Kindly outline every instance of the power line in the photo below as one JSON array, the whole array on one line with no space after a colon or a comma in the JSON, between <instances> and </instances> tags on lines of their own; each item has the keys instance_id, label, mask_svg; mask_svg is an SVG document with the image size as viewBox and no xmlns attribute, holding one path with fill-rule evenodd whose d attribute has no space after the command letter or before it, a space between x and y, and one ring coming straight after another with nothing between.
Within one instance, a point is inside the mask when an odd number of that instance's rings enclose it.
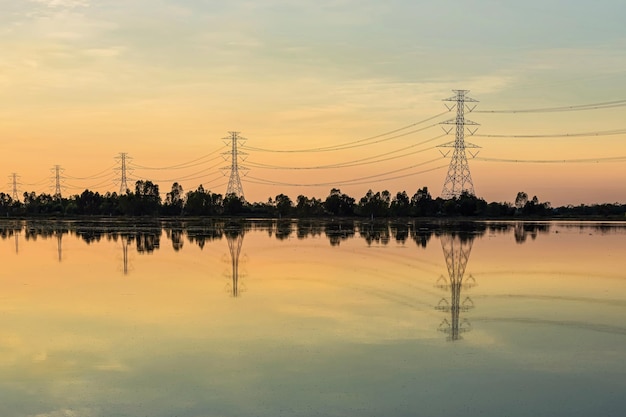
<instances>
[{"instance_id":1,"label":"power line","mask_svg":"<svg viewBox=\"0 0 626 417\"><path fill-rule=\"evenodd\" d=\"M223 187L225 185L227 185L227 182L222 182L224 183L221 183L217 185L214 186L215 190L216 189ZM208 183L202 183L205 184L210 184Z\"/></svg>"},{"instance_id":2,"label":"power line","mask_svg":"<svg viewBox=\"0 0 626 417\"><path fill-rule=\"evenodd\" d=\"M222 158L218 156L209 160L198 163L196 163L222 150L226 147L224 146L219 148L214 151L193 160L178 164L169 166L161 167L150 167L134 164L132 164L133 168L143 169L150 170L158 170L181 169L188 168L206 163L216 159Z\"/></svg>"},{"instance_id":3,"label":"power line","mask_svg":"<svg viewBox=\"0 0 626 417\"><path fill-rule=\"evenodd\" d=\"M177 170L186 169L206 164L207 163L218 159L222 159L222 155L219 155L215 157L204 161L191 164L183 166L171 167L146 167L141 165L133 164L128 165L134 169L139 170L156 170L160 171L169 170Z\"/></svg>"},{"instance_id":4,"label":"power line","mask_svg":"<svg viewBox=\"0 0 626 417\"><path fill-rule=\"evenodd\" d=\"M210 180L206 181L201 184L206 185L207 185L215 182L219 180L219 179L223 179L224 177L221 173L220 175ZM222 187L221 186L221 185L216 186L216 188ZM227 184L226 182L222 185L226 185Z\"/></svg>"},{"instance_id":5,"label":"power line","mask_svg":"<svg viewBox=\"0 0 626 417\"><path fill-rule=\"evenodd\" d=\"M336 151L374 144L401 137L406 136L410 134L419 132L438 125L438 123L430 125L424 128L418 129L399 135L368 143L363 143L395 133L440 117L449 112L447 111L428 118L394 130L366 138L337 145L322 147L302 149L292 150L286 150L259 148L257 147L245 146L245 149L250 150L264 152L287 153L329 152L330 151Z\"/></svg>"},{"instance_id":6,"label":"power line","mask_svg":"<svg viewBox=\"0 0 626 417\"><path fill-rule=\"evenodd\" d=\"M580 137L603 136L623 134L626 134L626 129L618 129L614 130L577 133L544 134L526 135L517 135L495 134L479 134L473 135L478 137L493 138L546 138L569 137Z\"/></svg>"},{"instance_id":7,"label":"power line","mask_svg":"<svg viewBox=\"0 0 626 417\"><path fill-rule=\"evenodd\" d=\"M65 177L69 179L80 180L98 179L103 178L107 176L110 175L110 171L117 165L114 164L104 170L92 175L85 177L75 177L67 175ZM104 173L109 172L109 174Z\"/></svg>"},{"instance_id":8,"label":"power line","mask_svg":"<svg viewBox=\"0 0 626 417\"><path fill-rule=\"evenodd\" d=\"M249 176L247 178L258 181L263 184L270 185L297 186L321 186L344 185L355 185L359 184L359 181L362 181L389 175L426 165L442 159L442 157L438 157L438 158L403 168L379 174L347 180L321 183L289 183L273 181L255 177ZM404 176L399 176L401 177L385 178L384 180L399 178ZM377 182L376 180L371 182ZM414 174L409 174L409 176Z\"/></svg>"},{"instance_id":9,"label":"power line","mask_svg":"<svg viewBox=\"0 0 626 417\"><path fill-rule=\"evenodd\" d=\"M96 184L91 184L87 186L78 186L71 184L66 183L65 185L67 188L74 189L82 189L89 190L100 187L101 186L107 184L114 184L115 175L114 173L110 173L110 174L106 176L107 179ZM102 178L104 177L100 177L98 178Z\"/></svg>"},{"instance_id":10,"label":"power line","mask_svg":"<svg viewBox=\"0 0 626 417\"><path fill-rule=\"evenodd\" d=\"M531 113L554 112L580 111L622 107L626 106L626 100L616 100L607 102L588 104L569 106L554 107L542 108L520 109L485 110L479 110L475 113Z\"/></svg>"},{"instance_id":11,"label":"power line","mask_svg":"<svg viewBox=\"0 0 626 417\"><path fill-rule=\"evenodd\" d=\"M594 163L617 162L626 162L626 156L620 156L616 157L604 157L594 158L572 159L538 160L507 159L499 158L485 158L479 157L475 160L490 162L524 163L543 163L547 164L558 163Z\"/></svg>"},{"instance_id":12,"label":"power line","mask_svg":"<svg viewBox=\"0 0 626 417\"><path fill-rule=\"evenodd\" d=\"M197 175L215 168L220 165L222 165L221 161L220 163L213 165L202 170L182 177L167 179L156 179L143 176L137 176L144 180L149 180L155 182L165 182L176 181L191 180L205 177L209 174L199 176Z\"/></svg>"},{"instance_id":13,"label":"power line","mask_svg":"<svg viewBox=\"0 0 626 417\"><path fill-rule=\"evenodd\" d=\"M45 183L49 182L49 177L47 177L34 183L23 183L23 185L27 185L32 186L42 185Z\"/></svg>"},{"instance_id":14,"label":"power line","mask_svg":"<svg viewBox=\"0 0 626 417\"><path fill-rule=\"evenodd\" d=\"M340 186L347 185L349 186L376 183L392 180L409 177L425 173L436 171L447 167L447 164L443 165L432 168L406 174L375 180L366 181L360 182L351 182L347 183L343 182L337 182L318 184L292 184L284 183L268 182L264 182L250 181L247 176L246 182L248 182L263 185L272 185L295 186Z\"/></svg>"},{"instance_id":15,"label":"power line","mask_svg":"<svg viewBox=\"0 0 626 417\"><path fill-rule=\"evenodd\" d=\"M88 187L87 188L87 189L92 188L96 188L102 186L106 184L113 184L114 182L114 178L109 178L108 180L101 182L97 184L92 185Z\"/></svg>"},{"instance_id":16,"label":"power line","mask_svg":"<svg viewBox=\"0 0 626 417\"><path fill-rule=\"evenodd\" d=\"M436 146L426 148L396 156L387 158L375 159L378 158L396 153L428 143L446 136L445 133L427 140L405 147L379 155L341 163L315 166L299 167L292 166L288 167L265 164L260 164L252 162L248 162L249 165L261 169L273 169L296 170L334 169L366 165L397 159L407 156L418 154L436 148Z\"/></svg>"}]
</instances>

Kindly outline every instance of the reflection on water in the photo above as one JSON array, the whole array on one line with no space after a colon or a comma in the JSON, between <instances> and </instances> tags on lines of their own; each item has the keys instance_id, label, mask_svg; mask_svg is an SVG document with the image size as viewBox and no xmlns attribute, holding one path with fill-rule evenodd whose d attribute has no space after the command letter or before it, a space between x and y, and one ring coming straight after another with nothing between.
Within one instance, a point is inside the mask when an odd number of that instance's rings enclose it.
<instances>
[{"instance_id":1,"label":"reflection on water","mask_svg":"<svg viewBox=\"0 0 626 417\"><path fill-rule=\"evenodd\" d=\"M228 245L230 255L231 267L232 291L231 293L233 297L238 297L240 289L239 280L239 260L243 241L244 233L243 228L230 228L225 231L225 234Z\"/></svg>"},{"instance_id":2,"label":"reflection on water","mask_svg":"<svg viewBox=\"0 0 626 417\"><path fill-rule=\"evenodd\" d=\"M489 416L621 416L626 406L626 325L626 277L622 255L626 250L626 224L501 222L466 223L277 220L233 221L211 219L194 221L0 221L0 413L1 417L208 416ZM228 266L227 296L224 292L224 260Z\"/></svg>"},{"instance_id":3,"label":"reflection on water","mask_svg":"<svg viewBox=\"0 0 626 417\"><path fill-rule=\"evenodd\" d=\"M545 234L549 233L549 224L538 224L521 222L517 222L514 227L514 231L515 241L520 244L524 243L529 235L534 241L540 233Z\"/></svg>"},{"instance_id":4,"label":"reflection on water","mask_svg":"<svg viewBox=\"0 0 626 417\"><path fill-rule=\"evenodd\" d=\"M438 329L448 334L448 340L453 341L459 340L460 334L469 331L471 327L470 322L466 319L460 320L460 313L475 308L471 299L467 296L462 302L461 290L470 288L476 284L475 279L471 275L464 281L464 276L471 251L474 235L470 234L446 234L440 237L448 274L448 280L442 274L437 283L438 288L450 291L450 299L443 298L436 307L436 309L450 314L450 320L445 318Z\"/></svg>"},{"instance_id":5,"label":"reflection on water","mask_svg":"<svg viewBox=\"0 0 626 417\"><path fill-rule=\"evenodd\" d=\"M137 253L149 254L159 249L163 232L175 251L182 251L186 240L202 249L206 243L224 237L226 229L236 227L242 234L247 230L261 230L278 240L288 240L294 235L299 239L314 238L324 235L332 246L338 246L343 242L357 236L363 239L369 245L388 245L393 241L404 244L411 240L420 247L425 249L434 234L449 231L457 231L470 233L475 237L498 234L507 235L511 234L516 242L523 245L529 237L534 241L541 234L546 235L551 232L552 223L514 222L468 222L456 223L410 222L406 223L384 222L368 222L349 220L324 222L307 220L262 220L251 222L242 221L235 223L225 221L189 222L180 221L176 222L155 220L136 223L117 221L88 222L84 221L53 222L47 221L6 221L0 223L0 237L4 240L14 236L16 252L19 251L19 235L23 232L26 241L55 237L57 241L57 256L62 261L62 243L64 235L75 235L88 244L100 242L103 238L116 241L123 236L135 244ZM622 223L563 223L558 226L566 230L589 230L595 233L608 234L625 229Z\"/></svg>"},{"instance_id":6,"label":"reflection on water","mask_svg":"<svg viewBox=\"0 0 626 417\"><path fill-rule=\"evenodd\" d=\"M130 240L128 237L122 236L120 240L121 240L123 266L123 268L122 268L124 275L127 275L129 271L129 263L128 248L130 244Z\"/></svg>"}]
</instances>

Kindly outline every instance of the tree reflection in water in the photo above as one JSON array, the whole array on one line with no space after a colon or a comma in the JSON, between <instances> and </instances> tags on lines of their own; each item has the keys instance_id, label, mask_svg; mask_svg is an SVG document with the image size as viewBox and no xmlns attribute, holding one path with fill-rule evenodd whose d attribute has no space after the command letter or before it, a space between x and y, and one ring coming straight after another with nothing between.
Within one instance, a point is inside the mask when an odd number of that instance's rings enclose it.
<instances>
[{"instance_id":1,"label":"tree reflection in water","mask_svg":"<svg viewBox=\"0 0 626 417\"><path fill-rule=\"evenodd\" d=\"M182 251L186 240L202 249L208 241L223 239L226 227L232 228L235 223L242 231L251 230L261 230L280 241L288 239L295 233L298 240L325 235L331 246L337 246L342 242L357 236L365 240L368 245L387 245L394 240L399 243L404 244L411 239L419 247L426 248L433 234L457 230L479 234L487 232L504 234L512 231L516 243L524 243L528 237L534 240L540 234L544 234L550 232L550 223L516 222L447 222L411 220L406 222L384 221L366 221L345 219L325 221L313 220L240 220L236 222L216 219L162 221L158 220L110 220L102 219L93 221L77 220L70 221L42 220L0 221L0 239L6 239L13 236L16 240L16 252L19 248L17 237L23 231L25 240L47 239L54 237L61 242L64 235L75 235L88 244L99 242L103 238L110 240L123 235L136 245L137 253L149 254L159 249L162 235L172 243L172 248L176 251ZM594 226L585 226L604 234L609 233L613 226L599 224ZM57 248L57 256L62 253L61 244Z\"/></svg>"}]
</instances>

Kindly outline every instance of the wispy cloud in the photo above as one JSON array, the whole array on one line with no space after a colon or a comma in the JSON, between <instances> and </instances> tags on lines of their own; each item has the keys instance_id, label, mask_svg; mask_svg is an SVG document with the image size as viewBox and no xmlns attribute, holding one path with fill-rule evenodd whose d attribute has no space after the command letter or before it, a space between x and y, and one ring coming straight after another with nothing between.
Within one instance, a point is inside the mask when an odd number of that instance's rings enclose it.
<instances>
[{"instance_id":1,"label":"wispy cloud","mask_svg":"<svg viewBox=\"0 0 626 417\"><path fill-rule=\"evenodd\" d=\"M75 410L71 409L58 409L60 410L55 410L48 412L29 416L32 417L87 417L95 415L92 410L86 409Z\"/></svg>"},{"instance_id":2,"label":"wispy cloud","mask_svg":"<svg viewBox=\"0 0 626 417\"><path fill-rule=\"evenodd\" d=\"M31 2L41 4L51 8L68 8L85 7L89 6L89 0L30 0Z\"/></svg>"}]
</instances>

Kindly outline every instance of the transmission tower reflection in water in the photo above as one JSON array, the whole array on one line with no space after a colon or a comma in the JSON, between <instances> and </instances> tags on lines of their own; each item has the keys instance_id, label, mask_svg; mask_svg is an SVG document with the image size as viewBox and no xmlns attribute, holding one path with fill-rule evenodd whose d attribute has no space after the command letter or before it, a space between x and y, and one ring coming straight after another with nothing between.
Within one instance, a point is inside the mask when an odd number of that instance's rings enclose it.
<instances>
[{"instance_id":1,"label":"transmission tower reflection in water","mask_svg":"<svg viewBox=\"0 0 626 417\"><path fill-rule=\"evenodd\" d=\"M475 280L471 274L466 278L464 278L466 267L471 251L474 238L474 235L450 234L441 235L441 242L448 273L447 279L442 275L438 278L436 286L441 289L450 291L450 299L442 298L434 309L446 312L450 314L449 321L446 317L439 326L439 330L448 334L447 340L454 341L461 339L461 334L471 330L470 322L466 319L461 320L460 313L468 311L474 307L473 301L468 297L461 301L461 290L470 288L476 285Z\"/></svg>"}]
</instances>

